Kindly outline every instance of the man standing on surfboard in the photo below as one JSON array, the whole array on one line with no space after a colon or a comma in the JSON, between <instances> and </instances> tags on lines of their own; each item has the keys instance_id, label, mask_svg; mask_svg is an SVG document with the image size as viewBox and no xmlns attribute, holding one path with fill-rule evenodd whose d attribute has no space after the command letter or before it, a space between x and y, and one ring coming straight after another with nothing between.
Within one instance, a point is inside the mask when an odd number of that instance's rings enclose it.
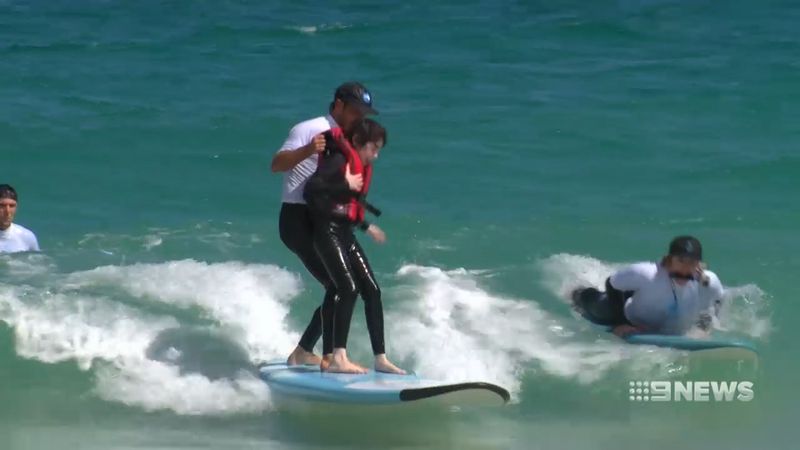
<instances>
[{"instance_id":1,"label":"man standing on surfboard","mask_svg":"<svg viewBox=\"0 0 800 450\"><path fill-rule=\"evenodd\" d=\"M605 281L606 292L602 292L594 288L580 288L572 292L573 307L587 319L598 324L613 327L613 332L621 337L637 333L647 333L681 335L696 327L706 331L711 328L712 317L717 315L724 291L719 278L704 267L701 242L692 236L678 236L671 241L668 252L659 263L645 262L634 264L617 271Z\"/></svg>"},{"instance_id":2,"label":"man standing on surfboard","mask_svg":"<svg viewBox=\"0 0 800 450\"><path fill-rule=\"evenodd\" d=\"M283 144L272 159L271 171L284 173L281 211L279 219L279 231L281 240L292 252L296 254L307 269L323 286L325 293L323 303L333 301L336 294L335 287L313 246L313 226L311 216L303 196L303 190L308 179L317 169L318 155L325 150L325 139L323 134L332 128L338 127L344 130L349 130L353 124L370 114L378 114L372 106L371 93L359 82L347 82L339 86L336 90L327 115L304 121L294 126ZM317 308L310 321L297 346L288 358L287 364L320 364L321 358L313 353L313 349L322 332L321 308Z\"/></svg>"}]
</instances>

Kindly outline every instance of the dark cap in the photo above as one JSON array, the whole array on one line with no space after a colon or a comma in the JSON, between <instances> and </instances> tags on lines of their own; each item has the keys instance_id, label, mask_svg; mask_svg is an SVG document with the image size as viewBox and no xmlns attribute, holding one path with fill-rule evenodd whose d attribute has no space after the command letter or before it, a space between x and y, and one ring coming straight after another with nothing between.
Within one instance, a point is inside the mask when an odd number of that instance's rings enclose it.
<instances>
[{"instance_id":1,"label":"dark cap","mask_svg":"<svg viewBox=\"0 0 800 450\"><path fill-rule=\"evenodd\" d=\"M698 261L702 261L702 247L699 240L691 236L680 236L673 239L669 247L669 255Z\"/></svg>"},{"instance_id":2,"label":"dark cap","mask_svg":"<svg viewBox=\"0 0 800 450\"><path fill-rule=\"evenodd\" d=\"M378 111L373 108L372 103L372 96L365 86L358 82L353 81L344 83L337 88L334 95L334 100L339 99L346 103L358 106L366 114L378 114Z\"/></svg>"},{"instance_id":3,"label":"dark cap","mask_svg":"<svg viewBox=\"0 0 800 450\"><path fill-rule=\"evenodd\" d=\"M16 190L11 186L7 184L0 184L0 199L8 198L16 201L18 200Z\"/></svg>"}]
</instances>

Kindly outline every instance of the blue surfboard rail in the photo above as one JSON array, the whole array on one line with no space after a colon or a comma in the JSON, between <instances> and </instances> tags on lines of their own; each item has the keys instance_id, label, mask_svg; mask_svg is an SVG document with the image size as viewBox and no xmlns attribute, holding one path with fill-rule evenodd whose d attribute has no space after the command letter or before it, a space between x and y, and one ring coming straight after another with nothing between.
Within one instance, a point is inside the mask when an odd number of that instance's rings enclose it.
<instances>
[{"instance_id":1,"label":"blue surfboard rail","mask_svg":"<svg viewBox=\"0 0 800 450\"><path fill-rule=\"evenodd\" d=\"M633 334L623 338L628 344L643 345L650 345L690 351L731 348L736 348L745 349L753 352L758 353L754 343L745 339L723 335L713 335L707 338L694 338L686 336L676 335L642 334Z\"/></svg>"},{"instance_id":2,"label":"blue surfboard rail","mask_svg":"<svg viewBox=\"0 0 800 450\"><path fill-rule=\"evenodd\" d=\"M508 390L494 384L481 382L449 383L423 379L414 374L400 375L370 371L366 374L348 374L321 372L318 366L305 365L289 366L282 362L277 362L259 365L260 376L274 393L296 399L337 403L370 405L397 404L435 398L453 394L478 393L496 397L499 403L505 404L511 399Z\"/></svg>"}]
</instances>

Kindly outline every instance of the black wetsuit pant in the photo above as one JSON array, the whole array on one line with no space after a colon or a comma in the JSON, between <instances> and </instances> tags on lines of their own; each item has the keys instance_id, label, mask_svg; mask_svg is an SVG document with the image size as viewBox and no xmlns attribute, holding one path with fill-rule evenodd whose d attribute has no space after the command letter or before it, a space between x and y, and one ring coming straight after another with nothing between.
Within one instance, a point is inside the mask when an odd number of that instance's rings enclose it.
<instances>
[{"instance_id":1,"label":"black wetsuit pant","mask_svg":"<svg viewBox=\"0 0 800 450\"><path fill-rule=\"evenodd\" d=\"M323 347L346 348L350 325L356 299L359 293L363 299L368 330L373 351L376 355L385 353L383 312L380 289L364 252L354 235L352 225L343 221L321 219L315 222L314 233L314 246L327 271L328 276L332 281L336 289L336 300L327 296L322 306L323 328Z\"/></svg>"},{"instance_id":2,"label":"black wetsuit pant","mask_svg":"<svg viewBox=\"0 0 800 450\"><path fill-rule=\"evenodd\" d=\"M306 204L297 204L283 203L280 213L279 224L279 232L281 240L292 252L296 254L307 269L322 285L325 290L323 304L335 302L336 289L314 247L313 240L313 223L311 214ZM314 312L309 323L298 344L304 350L311 352L322 334L322 308L318 307Z\"/></svg>"},{"instance_id":3,"label":"black wetsuit pant","mask_svg":"<svg viewBox=\"0 0 800 450\"><path fill-rule=\"evenodd\" d=\"M572 294L573 307L586 319L598 325L613 326L626 324L630 324L624 313L624 306L627 299L634 294L632 292L620 291L610 286L610 282L607 278L606 283L606 293L592 287L576 289Z\"/></svg>"}]
</instances>

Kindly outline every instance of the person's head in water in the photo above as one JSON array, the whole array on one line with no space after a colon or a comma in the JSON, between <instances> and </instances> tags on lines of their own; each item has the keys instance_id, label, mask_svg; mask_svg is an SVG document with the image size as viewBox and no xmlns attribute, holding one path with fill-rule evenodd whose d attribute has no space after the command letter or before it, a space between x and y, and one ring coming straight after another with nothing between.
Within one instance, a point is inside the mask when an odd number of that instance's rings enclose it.
<instances>
[{"instance_id":1,"label":"person's head in water","mask_svg":"<svg viewBox=\"0 0 800 450\"><path fill-rule=\"evenodd\" d=\"M358 153L361 160L364 165L370 165L377 159L382 148L386 145L387 139L387 134L385 128L377 122L368 118L357 122L353 126L351 130L349 139L355 149Z\"/></svg>"},{"instance_id":2,"label":"person's head in water","mask_svg":"<svg viewBox=\"0 0 800 450\"><path fill-rule=\"evenodd\" d=\"M379 113L373 107L371 94L364 85L358 82L353 81L344 83L337 88L334 94L334 98L329 107L329 112L340 128L346 131L350 131L354 124L364 119L368 115Z\"/></svg>"},{"instance_id":3,"label":"person's head in water","mask_svg":"<svg viewBox=\"0 0 800 450\"><path fill-rule=\"evenodd\" d=\"M680 236L673 239L670 244L667 255L663 257L661 264L667 271L671 279L679 285L684 285L693 279L707 285L708 281L706 276L702 272L705 267L703 260L702 246L699 240L691 236Z\"/></svg>"},{"instance_id":4,"label":"person's head in water","mask_svg":"<svg viewBox=\"0 0 800 450\"><path fill-rule=\"evenodd\" d=\"M9 228L13 222L15 217L17 206L17 192L13 187L7 184L2 184L0 187L0 230L5 230Z\"/></svg>"}]
</instances>

